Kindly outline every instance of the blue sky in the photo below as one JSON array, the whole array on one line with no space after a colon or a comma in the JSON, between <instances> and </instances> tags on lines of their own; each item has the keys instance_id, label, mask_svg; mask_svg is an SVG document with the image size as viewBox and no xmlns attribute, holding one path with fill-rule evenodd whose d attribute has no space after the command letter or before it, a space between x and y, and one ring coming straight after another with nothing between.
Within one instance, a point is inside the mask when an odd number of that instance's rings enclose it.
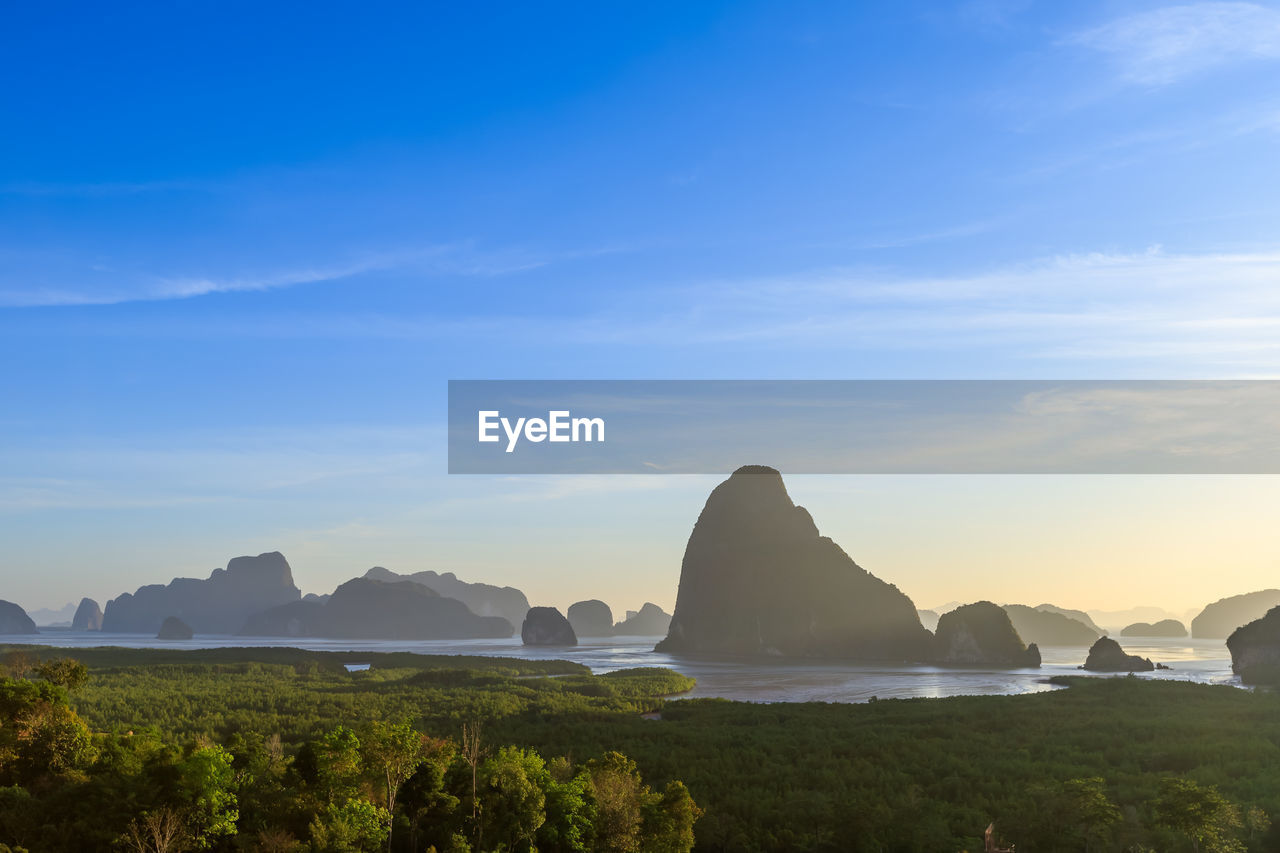
<instances>
[{"instance_id":1,"label":"blue sky","mask_svg":"<svg viewBox=\"0 0 1280 853\"><path fill-rule=\"evenodd\" d=\"M130 7L32 4L6 9L0 35L0 334L0 538L5 597L34 607L211 570L235 554L284 549L306 590L323 590L376 562L404 571L431 567L518 585L548 604L602 596L621 609L648 599L671 604L684 538L714 478L650 480L465 479L444 476L444 389L447 378L1274 378L1280 358L1280 5L1261 3L739 3L498 5L174 4ZM925 603L994 594L1000 574L965 590L901 538L855 522L867 504L897 493L905 513L927 504L916 529L966 529L1025 502L1029 482L989 486L990 507L966 498L970 484L842 478L814 485L839 542ZM1258 544L1170 606L1244 590L1277 567L1276 543L1259 533ZM1036 487L1048 507L1101 488L1093 503L1135 487L1046 480ZM1123 543L1122 553L1201 553L1155 532ZM1209 515L1226 510L1216 488L1185 486L1185 499ZM1233 487L1257 504L1276 497L1275 482L1264 477ZM972 543L984 554L1004 546L1013 564L1038 556L995 538ZM1254 542L1251 521L1222 519L1232 542ZM1047 581L1024 594L1071 595Z\"/></svg>"}]
</instances>

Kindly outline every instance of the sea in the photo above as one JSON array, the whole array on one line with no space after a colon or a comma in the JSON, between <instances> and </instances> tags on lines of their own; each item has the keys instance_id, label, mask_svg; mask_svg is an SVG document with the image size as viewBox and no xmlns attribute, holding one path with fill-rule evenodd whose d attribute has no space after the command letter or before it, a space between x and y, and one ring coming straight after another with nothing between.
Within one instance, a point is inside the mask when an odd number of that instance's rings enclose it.
<instances>
[{"instance_id":1,"label":"sea","mask_svg":"<svg viewBox=\"0 0 1280 853\"><path fill-rule=\"evenodd\" d=\"M1042 665L1037 670L827 661L809 661L672 655L653 651L658 637L621 636L581 639L576 647L523 646L519 638L431 641L357 640L199 635L189 641L158 640L152 636L46 629L37 635L6 635L4 644L37 644L68 648L103 647L196 649L222 647L291 647L322 651L413 652L435 655L474 655L537 659L560 659L582 663L598 674L633 667L667 667L697 679L695 688L681 697L713 697L752 702L866 702L875 699L980 695L1012 695L1060 689L1048 682L1054 675L1097 675L1079 671L1088 650L1083 647L1041 647ZM1120 637L1124 651L1168 665L1170 669L1138 674L1134 677L1241 686L1232 672L1229 653L1223 640Z\"/></svg>"}]
</instances>

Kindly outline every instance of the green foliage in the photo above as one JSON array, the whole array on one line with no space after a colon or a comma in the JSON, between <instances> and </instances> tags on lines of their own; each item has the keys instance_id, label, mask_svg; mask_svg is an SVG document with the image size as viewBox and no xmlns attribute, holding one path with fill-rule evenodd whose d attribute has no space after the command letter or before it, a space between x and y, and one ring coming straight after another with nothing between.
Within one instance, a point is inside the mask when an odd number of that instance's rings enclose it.
<instances>
[{"instance_id":1,"label":"green foliage","mask_svg":"<svg viewBox=\"0 0 1280 853\"><path fill-rule=\"evenodd\" d=\"M687 787L680 780L673 780L668 783L661 796L646 804L644 811L645 850L649 853L685 853L693 849L695 842L694 825L703 812L695 803Z\"/></svg>"},{"instance_id":2,"label":"green foliage","mask_svg":"<svg viewBox=\"0 0 1280 853\"><path fill-rule=\"evenodd\" d=\"M84 664L77 660L69 658L59 658L45 661L35 667L36 674L44 681L64 687L71 691L75 691L84 685L88 678L88 669Z\"/></svg>"},{"instance_id":3,"label":"green foliage","mask_svg":"<svg viewBox=\"0 0 1280 853\"><path fill-rule=\"evenodd\" d=\"M316 781L323 799L331 804L345 801L357 795L361 779L362 764L360 741L354 732L344 726L339 726L332 731L325 734L319 743L314 746L316 769Z\"/></svg>"},{"instance_id":4,"label":"green foliage","mask_svg":"<svg viewBox=\"0 0 1280 853\"><path fill-rule=\"evenodd\" d=\"M545 783L546 819L538 831L537 841L539 848L576 853L589 850L597 814L596 805L591 795L589 774L584 771L576 773L567 758L557 757L548 762L548 777Z\"/></svg>"},{"instance_id":5,"label":"green foliage","mask_svg":"<svg viewBox=\"0 0 1280 853\"><path fill-rule=\"evenodd\" d=\"M755 704L663 698L688 686L688 678L663 670L634 670L594 677L576 665L477 658L318 653L284 649L183 651L95 649L77 653L93 677L75 693L46 680L0 679L0 787L0 843L51 852L114 849L131 827L166 813L180 818L185 841L217 850L295 850L303 842L317 849L466 850L733 850L950 851L981 849L981 832L991 820L1020 853L1067 850L1258 851L1280 848L1271 820L1280 804L1280 694L1139 679L1064 679L1069 689L1024 696L882 701L865 705ZM472 820L471 769L461 737L464 724L485 734L476 747L478 819ZM373 661L371 671L349 673L342 664Z\"/></svg>"},{"instance_id":6,"label":"green foliage","mask_svg":"<svg viewBox=\"0 0 1280 853\"><path fill-rule=\"evenodd\" d=\"M1225 799L1217 789L1211 786L1202 786L1187 778L1166 778L1161 781L1159 795L1154 804L1154 811L1158 821L1185 836L1191 841L1194 850L1209 853L1243 853L1245 846L1235 835L1243 826L1239 808Z\"/></svg>"},{"instance_id":7,"label":"green foliage","mask_svg":"<svg viewBox=\"0 0 1280 853\"><path fill-rule=\"evenodd\" d=\"M26 784L46 776L71 773L82 769L92 762L96 755L89 730L84 721L65 704L66 694L63 688L48 682L31 682L24 679L2 679L0 683L0 780Z\"/></svg>"},{"instance_id":8,"label":"green foliage","mask_svg":"<svg viewBox=\"0 0 1280 853\"><path fill-rule=\"evenodd\" d=\"M546 790L550 777L543 760L537 753L514 747L503 747L481 767L480 824L476 831L477 847L505 851L527 851L531 849L538 830L545 821Z\"/></svg>"},{"instance_id":9,"label":"green foliage","mask_svg":"<svg viewBox=\"0 0 1280 853\"><path fill-rule=\"evenodd\" d=\"M234 792L233 755L221 746L213 745L196 749L180 763L178 769L182 788L189 804L188 819L189 830L198 849L211 849L221 837L236 835L239 816L237 798Z\"/></svg>"},{"instance_id":10,"label":"green foliage","mask_svg":"<svg viewBox=\"0 0 1280 853\"><path fill-rule=\"evenodd\" d=\"M366 800L352 799L339 804L330 802L316 817L311 825L311 837L313 848L318 853L378 853L386 843L389 834L390 816L386 810Z\"/></svg>"}]
</instances>

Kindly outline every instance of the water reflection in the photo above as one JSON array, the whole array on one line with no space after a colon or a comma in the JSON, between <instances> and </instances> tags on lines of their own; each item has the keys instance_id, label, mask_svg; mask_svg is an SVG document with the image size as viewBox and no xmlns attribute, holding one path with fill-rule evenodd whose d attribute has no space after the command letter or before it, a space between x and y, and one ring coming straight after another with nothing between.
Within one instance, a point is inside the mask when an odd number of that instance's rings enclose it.
<instances>
[{"instance_id":1,"label":"water reflection","mask_svg":"<svg viewBox=\"0 0 1280 853\"><path fill-rule=\"evenodd\" d=\"M1088 650L1082 647L1044 647L1040 669L950 668L922 665L885 665L845 662L792 661L676 656L652 651L657 637L583 638L577 647L532 647L522 645L518 638L447 641L392 641L200 636L184 641L162 641L150 636L48 630L38 635L6 637L8 643L32 643L64 647L116 646L134 648L293 647L324 651L415 652L425 654L458 654L570 660L584 664L597 673L642 666L666 666L695 678L698 684L688 696L764 702L789 701L865 702L873 699L992 694L1005 695L1039 692L1054 689L1046 680L1052 675L1077 674ZM1120 638L1125 651L1171 665L1172 669L1141 674L1137 677L1233 684L1240 683L1231 673L1229 655L1222 640Z\"/></svg>"}]
</instances>

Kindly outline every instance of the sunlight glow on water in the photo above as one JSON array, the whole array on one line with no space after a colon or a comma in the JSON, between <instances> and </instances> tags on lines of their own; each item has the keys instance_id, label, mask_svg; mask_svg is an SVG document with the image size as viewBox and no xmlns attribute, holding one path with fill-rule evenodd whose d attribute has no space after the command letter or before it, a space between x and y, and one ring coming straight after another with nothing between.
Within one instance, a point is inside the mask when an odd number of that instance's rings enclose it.
<instances>
[{"instance_id":1,"label":"sunlight glow on water","mask_svg":"<svg viewBox=\"0 0 1280 853\"><path fill-rule=\"evenodd\" d=\"M408 652L568 660L582 663L598 673L639 666L665 666L695 678L698 684L687 696L766 702L787 701L860 702L872 699L1020 694L1053 690L1047 679L1053 675L1086 674L1078 670L1088 651L1082 647L1044 647L1041 669L956 668L905 664L894 665L819 661L789 661L678 656L653 652L657 637L584 638L577 647L535 647L522 645L518 638L444 641L334 640L310 638L263 638L202 635L187 641L162 641L149 636L47 629L38 635L5 637L7 643L30 643L69 648L109 646L135 648L292 647L322 651ZM1118 638L1126 652L1171 665L1172 669L1141 674L1137 677L1240 685L1231 672L1229 654L1222 640Z\"/></svg>"}]
</instances>

